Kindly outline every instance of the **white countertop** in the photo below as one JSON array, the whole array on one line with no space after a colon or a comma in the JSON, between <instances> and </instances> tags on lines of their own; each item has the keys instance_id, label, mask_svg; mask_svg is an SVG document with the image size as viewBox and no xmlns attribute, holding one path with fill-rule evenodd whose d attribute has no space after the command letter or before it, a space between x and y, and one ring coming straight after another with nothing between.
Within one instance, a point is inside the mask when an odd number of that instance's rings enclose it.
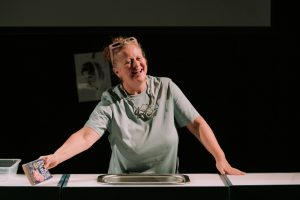
<instances>
[{"instance_id":1,"label":"white countertop","mask_svg":"<svg viewBox=\"0 0 300 200\"><path fill-rule=\"evenodd\" d=\"M300 172L291 172L289 173L247 173L244 175L226 175L226 178L230 181L230 185L234 186L253 185L300 185ZM118 187L151 187L155 186L164 187L226 187L229 186L224 182L219 174L183 174L189 176L190 182L181 184L159 185L113 185ZM111 187L112 185L103 183L97 182L98 176L103 174L71 174L67 182L63 187ZM11 176L7 179L0 179L0 186L31 186L27 178L24 174L16 174L18 175ZM47 187L56 187L61 179L62 174L51 174L54 176L51 179L36 185L34 187L44 186Z\"/></svg>"},{"instance_id":2,"label":"white countertop","mask_svg":"<svg viewBox=\"0 0 300 200\"><path fill-rule=\"evenodd\" d=\"M0 187L3 186L31 186L30 182L24 174L15 174L17 175L12 175L8 177L1 179L1 176L0 179ZM34 187L46 186L47 187L53 187L58 186L58 184L62 176L62 174L52 174L53 176L52 178L46 181L33 186Z\"/></svg>"},{"instance_id":3,"label":"white countertop","mask_svg":"<svg viewBox=\"0 0 300 200\"><path fill-rule=\"evenodd\" d=\"M200 187L204 187L208 186L213 187L226 187L226 185L218 174L183 174L189 176L190 182L188 183L179 184L161 185L115 185L112 186L116 187L148 187L158 187L156 186L163 187L196 187L194 186ZM71 174L67 183L68 184L64 184L64 187L113 187L111 186L113 185L97 182L97 177L102 174Z\"/></svg>"},{"instance_id":4,"label":"white countertop","mask_svg":"<svg viewBox=\"0 0 300 200\"><path fill-rule=\"evenodd\" d=\"M231 175L227 175L227 177L233 186L242 185L300 185L300 172L298 173L248 173L244 175L240 176Z\"/></svg>"}]
</instances>

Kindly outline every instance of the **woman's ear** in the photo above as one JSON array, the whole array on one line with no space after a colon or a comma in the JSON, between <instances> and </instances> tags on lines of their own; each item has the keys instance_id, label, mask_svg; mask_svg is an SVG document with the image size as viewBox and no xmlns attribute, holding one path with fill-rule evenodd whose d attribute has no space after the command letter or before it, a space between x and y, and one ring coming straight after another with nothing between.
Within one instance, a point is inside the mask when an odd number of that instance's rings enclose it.
<instances>
[{"instance_id":1,"label":"woman's ear","mask_svg":"<svg viewBox=\"0 0 300 200\"><path fill-rule=\"evenodd\" d=\"M119 72L117 68L113 68L113 73L114 71L115 75L119 77Z\"/></svg>"}]
</instances>

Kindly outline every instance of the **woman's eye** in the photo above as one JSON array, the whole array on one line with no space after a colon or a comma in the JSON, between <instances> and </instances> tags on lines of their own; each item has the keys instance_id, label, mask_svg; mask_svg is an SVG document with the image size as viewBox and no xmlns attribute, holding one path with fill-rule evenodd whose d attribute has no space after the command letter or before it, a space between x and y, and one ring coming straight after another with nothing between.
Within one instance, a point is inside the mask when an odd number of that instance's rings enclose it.
<instances>
[{"instance_id":1,"label":"woman's eye","mask_svg":"<svg viewBox=\"0 0 300 200\"><path fill-rule=\"evenodd\" d=\"M141 61L145 58L143 57L138 57L137 60L139 61Z\"/></svg>"}]
</instances>

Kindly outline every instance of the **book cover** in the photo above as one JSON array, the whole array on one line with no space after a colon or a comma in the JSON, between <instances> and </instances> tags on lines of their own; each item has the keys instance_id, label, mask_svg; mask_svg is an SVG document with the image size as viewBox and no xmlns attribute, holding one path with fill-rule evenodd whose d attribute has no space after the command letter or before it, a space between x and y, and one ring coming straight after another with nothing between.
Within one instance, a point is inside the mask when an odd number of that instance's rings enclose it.
<instances>
[{"instance_id":1,"label":"book cover","mask_svg":"<svg viewBox=\"0 0 300 200\"><path fill-rule=\"evenodd\" d=\"M39 159L23 164L22 167L25 174L31 184L31 185L35 185L45 181L48 180L53 177L48 169L44 168L44 160L42 159Z\"/></svg>"}]
</instances>

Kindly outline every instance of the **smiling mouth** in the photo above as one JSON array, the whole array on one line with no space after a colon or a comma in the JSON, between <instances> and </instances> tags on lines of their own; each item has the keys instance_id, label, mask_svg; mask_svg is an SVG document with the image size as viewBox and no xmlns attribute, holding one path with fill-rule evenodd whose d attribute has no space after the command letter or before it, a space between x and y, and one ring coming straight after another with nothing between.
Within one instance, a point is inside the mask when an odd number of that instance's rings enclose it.
<instances>
[{"instance_id":1,"label":"smiling mouth","mask_svg":"<svg viewBox=\"0 0 300 200\"><path fill-rule=\"evenodd\" d=\"M132 71L132 75L136 75L142 73L143 71L143 69L141 69L137 71Z\"/></svg>"}]
</instances>

